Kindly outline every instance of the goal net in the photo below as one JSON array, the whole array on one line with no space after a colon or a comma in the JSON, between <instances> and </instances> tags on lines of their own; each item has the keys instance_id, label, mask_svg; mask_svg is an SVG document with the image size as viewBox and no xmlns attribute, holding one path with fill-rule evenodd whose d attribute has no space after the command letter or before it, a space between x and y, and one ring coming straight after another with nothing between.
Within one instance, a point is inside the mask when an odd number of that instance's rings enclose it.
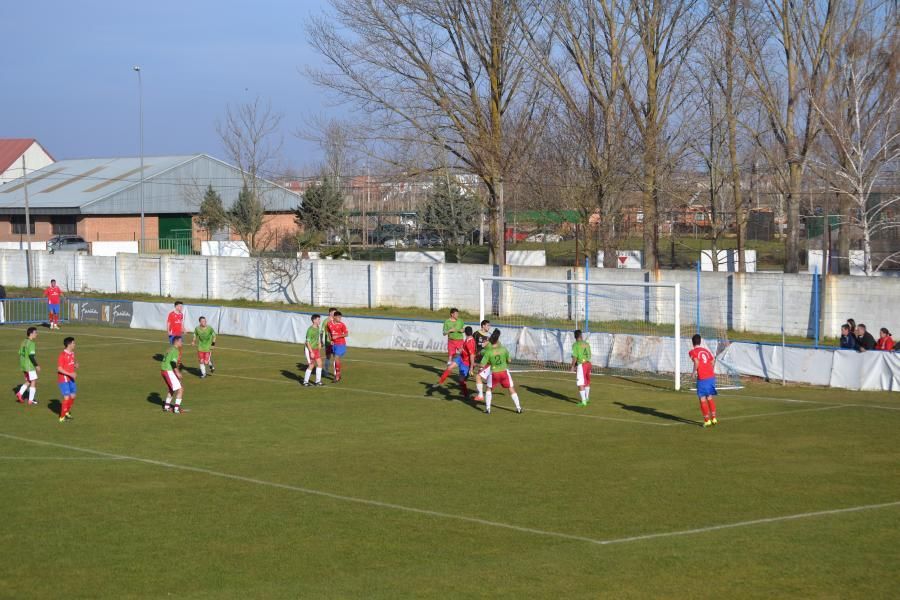
<instances>
[{"instance_id":1,"label":"goal net","mask_svg":"<svg viewBox=\"0 0 900 600\"><path fill-rule=\"evenodd\" d=\"M581 329L592 350L592 364L594 373L666 380L676 389L694 384L690 376L692 364L689 355L692 334L700 332L704 344L718 359L728 345L726 322L720 319L724 312L715 299L698 299L684 292L679 283L617 282L598 282L579 280L551 280L499 277L483 277L480 281L480 318L490 320L493 327L502 329L501 341L510 351L513 369L520 371L569 371L574 329ZM722 361L717 362L717 383L720 388L739 387L740 382L735 371ZM697 331L697 303L702 304L700 327Z\"/></svg>"}]
</instances>

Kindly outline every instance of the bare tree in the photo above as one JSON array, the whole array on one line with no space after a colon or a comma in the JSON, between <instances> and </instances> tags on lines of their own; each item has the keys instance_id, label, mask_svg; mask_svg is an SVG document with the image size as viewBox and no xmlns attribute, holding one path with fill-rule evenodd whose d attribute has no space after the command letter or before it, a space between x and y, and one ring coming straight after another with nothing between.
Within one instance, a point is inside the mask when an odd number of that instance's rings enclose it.
<instances>
[{"instance_id":1,"label":"bare tree","mask_svg":"<svg viewBox=\"0 0 900 600\"><path fill-rule=\"evenodd\" d=\"M589 235L593 223L599 218L600 243L604 251L604 266L615 268L616 259L617 223L626 186L635 176L632 157L635 149L631 136L633 126L623 91L623 67L629 59L623 55L629 30L621 21L627 3L623 0L555 0L546 3L545 9L552 18L536 23L541 29L527 31L530 44L529 59L557 100L561 117L557 119L556 133L551 144L562 151L552 153L553 170L566 177L555 182L557 186L572 187L565 193L571 203L567 206L578 210L584 235L585 251L590 256L596 252L593 235ZM560 52L546 53L548 47L558 48Z\"/></svg>"},{"instance_id":2,"label":"bare tree","mask_svg":"<svg viewBox=\"0 0 900 600\"><path fill-rule=\"evenodd\" d=\"M266 221L266 197L272 186L265 177L274 175L283 141L279 133L282 116L272 110L271 103L262 101L257 97L253 102L240 104L236 106L227 106L224 121L218 122L216 128L228 158L240 171L243 185L238 210L228 211L231 229L237 232L252 252L268 245L271 240L262 239L259 235Z\"/></svg>"},{"instance_id":3,"label":"bare tree","mask_svg":"<svg viewBox=\"0 0 900 600\"><path fill-rule=\"evenodd\" d=\"M659 238L660 170L666 150L666 136L672 115L687 98L681 85L681 71L698 36L709 19L708 5L698 0L629 0L621 9L617 18L630 25L635 37L627 51L619 54L620 62L618 66L625 98L640 136L642 151L642 172L643 246L645 268L656 271L659 267ZM624 61L632 53L642 60Z\"/></svg>"},{"instance_id":4,"label":"bare tree","mask_svg":"<svg viewBox=\"0 0 900 600\"><path fill-rule=\"evenodd\" d=\"M872 192L890 171L895 172L900 164L900 90L897 83L900 64L897 30L897 13L884 3L878 3L866 27L856 31L848 43L840 47L835 56L836 83L823 98L811 92L813 110L822 123L828 141L813 164L829 183L831 189L851 210L842 210L842 221L861 230L865 273L870 276L889 264L900 261L900 250L891 252L876 264L873 258L872 239L900 228L900 195L894 190L876 194Z\"/></svg>"},{"instance_id":5,"label":"bare tree","mask_svg":"<svg viewBox=\"0 0 900 600\"><path fill-rule=\"evenodd\" d=\"M758 131L756 137L776 177L776 182L785 199L787 223L785 242L785 271L794 273L799 271L800 206L803 190L803 175L820 130L819 116L812 108L813 96L831 87L835 73L834 64L831 59L856 28L866 3L847 0L760 0L759 5L742 11L745 35L738 47L753 81L753 93L765 110L768 122L768 135Z\"/></svg>"},{"instance_id":6,"label":"bare tree","mask_svg":"<svg viewBox=\"0 0 900 600\"><path fill-rule=\"evenodd\" d=\"M513 176L522 156L526 155L538 128L534 126L539 119L538 91L524 57L526 40L514 11L516 0L331 0L336 22L330 17L313 20L307 28L312 45L322 54L330 68L311 72L314 81L365 112L374 135L384 143L402 146L405 150L418 144L435 146L454 157L460 167L478 176L484 182L490 225L490 243L494 263L504 264L504 180ZM541 19L536 1L528 19Z\"/></svg>"}]
</instances>

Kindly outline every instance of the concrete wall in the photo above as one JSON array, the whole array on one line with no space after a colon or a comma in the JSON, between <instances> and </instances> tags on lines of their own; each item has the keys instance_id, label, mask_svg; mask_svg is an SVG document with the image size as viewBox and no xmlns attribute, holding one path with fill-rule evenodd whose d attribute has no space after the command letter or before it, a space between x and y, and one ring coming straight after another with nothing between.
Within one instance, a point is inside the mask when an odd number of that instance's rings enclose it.
<instances>
[{"instance_id":1,"label":"concrete wall","mask_svg":"<svg viewBox=\"0 0 900 600\"><path fill-rule=\"evenodd\" d=\"M185 298L247 299L345 307L392 306L442 310L455 306L468 312L479 312L479 277L501 274L490 265L436 264L325 260L266 259L201 256L144 256L124 253L112 258L65 253L34 252L34 272L37 285L44 285L53 277L67 290L102 292L135 292ZM790 335L811 336L815 330L813 276L806 274L740 273L702 272L699 297L695 271L662 271L659 281L682 284L681 319L686 328L694 326L699 303L701 326L776 334L781 332L783 282L785 331ZM900 295L900 279L829 276L821 289L824 323L821 335L838 336L840 324L850 317L867 324L874 333L882 326L900 332L900 312L894 308ZM501 315L539 315L562 319L585 314L584 286L528 284L486 286L486 296ZM632 320L661 324L671 323L675 315L671 291L610 285L590 288L589 313L591 322ZM502 275L521 278L584 281L584 270L562 267L505 267ZM22 287L26 284L25 257L22 251L0 249L0 284ZM593 283L653 282L652 274L638 269L590 269L589 278Z\"/></svg>"}]
</instances>

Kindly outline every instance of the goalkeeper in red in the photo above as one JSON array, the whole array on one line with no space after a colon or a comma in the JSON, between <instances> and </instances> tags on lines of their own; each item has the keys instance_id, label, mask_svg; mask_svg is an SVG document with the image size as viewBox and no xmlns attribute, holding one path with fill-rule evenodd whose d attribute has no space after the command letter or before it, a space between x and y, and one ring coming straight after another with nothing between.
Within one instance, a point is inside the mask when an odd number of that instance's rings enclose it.
<instances>
[{"instance_id":1,"label":"goalkeeper in red","mask_svg":"<svg viewBox=\"0 0 900 600\"><path fill-rule=\"evenodd\" d=\"M717 426L716 407L713 396L717 395L715 373L715 359L710 351L701 345L702 341L700 334L695 334L692 338L693 349L689 353L694 365L692 373L696 375L697 393L704 420L703 427Z\"/></svg>"},{"instance_id":2,"label":"goalkeeper in red","mask_svg":"<svg viewBox=\"0 0 900 600\"><path fill-rule=\"evenodd\" d=\"M575 341L572 348L572 363L571 368L576 374L576 384L579 390L580 400L580 406L586 406L589 401L592 363L591 362L591 345L583 339L583 335L581 330L574 330Z\"/></svg>"},{"instance_id":3,"label":"goalkeeper in red","mask_svg":"<svg viewBox=\"0 0 900 600\"><path fill-rule=\"evenodd\" d=\"M479 377L486 381L488 388L484 398L485 402L485 414L491 414L492 391L496 384L509 390L512 399L517 413L522 414L522 410L508 366L510 358L508 350L499 343L500 330L494 330L489 339L490 345L484 350Z\"/></svg>"}]
</instances>

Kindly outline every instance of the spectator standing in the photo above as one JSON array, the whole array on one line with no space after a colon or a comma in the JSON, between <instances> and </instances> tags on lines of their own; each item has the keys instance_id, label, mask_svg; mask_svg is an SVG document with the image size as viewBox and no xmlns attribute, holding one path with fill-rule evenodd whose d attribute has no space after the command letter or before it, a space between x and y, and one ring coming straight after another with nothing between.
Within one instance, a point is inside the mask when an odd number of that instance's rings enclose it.
<instances>
[{"instance_id":1,"label":"spectator standing","mask_svg":"<svg viewBox=\"0 0 900 600\"><path fill-rule=\"evenodd\" d=\"M858 345L858 351L865 351L874 350L876 347L876 341L870 332L868 332L865 324L860 323L856 328L856 334Z\"/></svg>"},{"instance_id":2,"label":"spectator standing","mask_svg":"<svg viewBox=\"0 0 900 600\"><path fill-rule=\"evenodd\" d=\"M856 337L848 323L841 326L840 347L842 349L847 349L856 350L858 346Z\"/></svg>"},{"instance_id":3,"label":"spectator standing","mask_svg":"<svg viewBox=\"0 0 900 600\"><path fill-rule=\"evenodd\" d=\"M880 335L879 339L876 343L875 349L883 351L893 351L894 347L894 342L892 338L891 334L887 328L880 328Z\"/></svg>"}]
</instances>

